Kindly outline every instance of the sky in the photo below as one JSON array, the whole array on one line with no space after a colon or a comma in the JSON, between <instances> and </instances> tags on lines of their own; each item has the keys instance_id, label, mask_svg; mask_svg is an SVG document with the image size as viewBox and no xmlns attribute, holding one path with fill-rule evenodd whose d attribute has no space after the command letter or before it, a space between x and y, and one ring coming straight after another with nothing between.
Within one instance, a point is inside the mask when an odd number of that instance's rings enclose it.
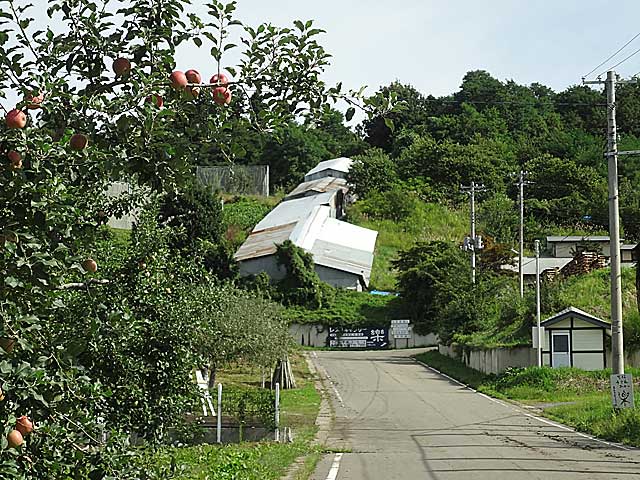
<instances>
[{"instance_id":1,"label":"sky","mask_svg":"<svg viewBox=\"0 0 640 480\"><path fill-rule=\"evenodd\" d=\"M609 0L355 0L238 0L237 17L249 26L269 22L280 26L291 25L293 20L313 19L316 27L327 30L318 40L333 57L324 78L330 85L341 81L346 89L358 89L366 84L369 94L395 80L410 84L425 94L444 95L457 91L465 72L482 68L501 80L513 80L521 84L542 83L558 91L579 83L583 76L640 31L640 2L636 0L619 0L614 4ZM214 61L208 57L207 49L199 50L192 44L179 49L176 60L179 69L197 68L206 80L216 69ZM640 53L617 68L624 77L640 72ZM640 36L621 55L597 71L603 71L640 47ZM192 0L193 8L200 13L205 13L206 0ZM31 0L35 5L46 0Z\"/></svg>"}]
</instances>

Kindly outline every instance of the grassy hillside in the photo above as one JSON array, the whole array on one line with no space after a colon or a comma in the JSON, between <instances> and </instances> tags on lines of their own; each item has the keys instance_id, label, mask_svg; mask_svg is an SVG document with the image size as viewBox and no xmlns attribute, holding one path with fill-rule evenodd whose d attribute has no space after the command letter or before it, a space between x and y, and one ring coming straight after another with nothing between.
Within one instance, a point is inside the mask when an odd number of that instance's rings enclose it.
<instances>
[{"instance_id":1,"label":"grassy hillside","mask_svg":"<svg viewBox=\"0 0 640 480\"><path fill-rule=\"evenodd\" d=\"M443 205L419 202L415 204L407 216L401 219L383 218L379 216L374 216L369 213L370 204L366 201L355 203L348 211L348 220L360 226L379 231L371 280L371 289L391 291L395 290L395 273L391 266L391 262L400 250L408 249L417 241L444 240L461 242L469 230L469 216L468 211L457 211Z\"/></svg>"},{"instance_id":2,"label":"grassy hillside","mask_svg":"<svg viewBox=\"0 0 640 480\"><path fill-rule=\"evenodd\" d=\"M387 296L373 295L367 292L359 292L344 290L335 290L335 297L326 305L319 309L307 309L303 307L290 306L285 308L284 315L291 323L322 323L327 325L344 327L366 325L371 327L388 325L391 318L396 318L400 311L397 296Z\"/></svg>"},{"instance_id":3,"label":"grassy hillside","mask_svg":"<svg viewBox=\"0 0 640 480\"><path fill-rule=\"evenodd\" d=\"M541 298L542 320L570 306L581 309L606 321L610 321L610 290L609 281L610 272L608 268L595 271L585 275L574 276L563 280L544 284ZM491 320L486 322L483 329L475 333L458 337L457 341L473 347L492 347L530 344L530 328L533 324L535 299L533 289L527 289L524 300L520 300L518 291L514 288L512 294L512 303L516 312L519 305L529 313L508 324L500 324ZM635 281L635 268L624 268L622 272L623 317L625 341L626 346L631 350L640 349L640 315L637 307Z\"/></svg>"}]
</instances>

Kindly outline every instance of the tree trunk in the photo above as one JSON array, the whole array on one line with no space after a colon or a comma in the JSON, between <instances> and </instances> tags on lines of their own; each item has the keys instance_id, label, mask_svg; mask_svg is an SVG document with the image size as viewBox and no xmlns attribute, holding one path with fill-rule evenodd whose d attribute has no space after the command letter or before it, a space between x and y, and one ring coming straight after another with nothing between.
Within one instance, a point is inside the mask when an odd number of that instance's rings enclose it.
<instances>
[{"instance_id":1,"label":"tree trunk","mask_svg":"<svg viewBox=\"0 0 640 480\"><path fill-rule=\"evenodd\" d=\"M216 377L216 373L217 369L215 363L211 362L209 365L208 370L208 385L209 389L214 389L215 387Z\"/></svg>"}]
</instances>

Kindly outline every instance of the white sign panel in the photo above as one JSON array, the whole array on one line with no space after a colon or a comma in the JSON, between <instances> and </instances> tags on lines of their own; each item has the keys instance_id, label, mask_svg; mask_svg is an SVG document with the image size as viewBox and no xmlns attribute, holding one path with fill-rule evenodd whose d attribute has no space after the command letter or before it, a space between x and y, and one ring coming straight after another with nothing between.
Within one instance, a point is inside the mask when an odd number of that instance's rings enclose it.
<instances>
[{"instance_id":1,"label":"white sign panel","mask_svg":"<svg viewBox=\"0 0 640 480\"><path fill-rule=\"evenodd\" d=\"M634 408L633 385L632 374L615 374L610 376L613 407L617 409L628 408Z\"/></svg>"},{"instance_id":2,"label":"white sign panel","mask_svg":"<svg viewBox=\"0 0 640 480\"><path fill-rule=\"evenodd\" d=\"M536 327L532 327L532 333L533 349L537 349L539 345L538 340L538 330L537 325ZM544 327L540 327L540 333L542 340L543 338L542 344L544 350L545 336L545 329Z\"/></svg>"},{"instance_id":3,"label":"white sign panel","mask_svg":"<svg viewBox=\"0 0 640 480\"><path fill-rule=\"evenodd\" d=\"M411 339L411 329L410 320L406 319L400 319L398 320L391 320L392 335L394 339Z\"/></svg>"}]
</instances>

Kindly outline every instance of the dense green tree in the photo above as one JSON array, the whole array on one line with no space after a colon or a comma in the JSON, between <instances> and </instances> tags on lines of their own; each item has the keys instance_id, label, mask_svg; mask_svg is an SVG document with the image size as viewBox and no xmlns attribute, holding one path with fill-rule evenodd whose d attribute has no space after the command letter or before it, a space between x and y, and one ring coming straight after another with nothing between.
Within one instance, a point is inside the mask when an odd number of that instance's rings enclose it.
<instances>
[{"instance_id":1,"label":"dense green tree","mask_svg":"<svg viewBox=\"0 0 640 480\"><path fill-rule=\"evenodd\" d=\"M383 150L378 148L372 148L364 154L353 157L354 161L347 176L348 183L351 187L351 192L361 198L366 197L371 191L376 190L382 192L389 190L398 180L395 164Z\"/></svg>"}]
</instances>

